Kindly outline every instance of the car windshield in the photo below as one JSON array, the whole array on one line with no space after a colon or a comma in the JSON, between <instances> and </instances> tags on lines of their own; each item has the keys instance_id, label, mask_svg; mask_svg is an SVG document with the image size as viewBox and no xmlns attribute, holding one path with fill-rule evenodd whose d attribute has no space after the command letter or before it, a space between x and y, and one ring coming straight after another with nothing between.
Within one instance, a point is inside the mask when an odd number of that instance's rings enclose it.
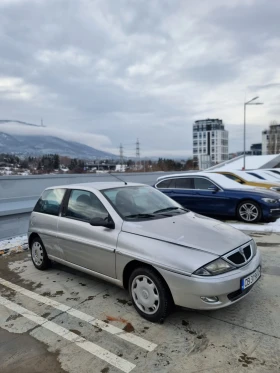
<instances>
[{"instance_id":1,"label":"car windshield","mask_svg":"<svg viewBox=\"0 0 280 373\"><path fill-rule=\"evenodd\" d=\"M137 219L145 220L161 218L172 216L176 214L183 214L189 211L185 209L180 205L159 191L149 186L137 186L133 187L129 186L126 187L114 188L101 191L102 193L109 201L114 208L124 220L139 220Z\"/></svg>"}]
</instances>

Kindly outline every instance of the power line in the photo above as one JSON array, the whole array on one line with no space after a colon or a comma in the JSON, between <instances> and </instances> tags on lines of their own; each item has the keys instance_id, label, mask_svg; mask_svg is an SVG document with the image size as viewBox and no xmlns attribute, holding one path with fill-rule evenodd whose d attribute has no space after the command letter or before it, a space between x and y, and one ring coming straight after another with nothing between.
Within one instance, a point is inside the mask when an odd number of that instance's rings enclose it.
<instances>
[{"instance_id":1,"label":"power line","mask_svg":"<svg viewBox=\"0 0 280 373\"><path fill-rule=\"evenodd\" d=\"M140 143L138 138L137 137L136 146L136 163L137 161L138 159L138 167L137 164L136 165L136 169L141 168L140 155Z\"/></svg>"},{"instance_id":2,"label":"power line","mask_svg":"<svg viewBox=\"0 0 280 373\"><path fill-rule=\"evenodd\" d=\"M139 158L140 160L140 145L139 140L137 137L136 146L136 158Z\"/></svg>"}]
</instances>

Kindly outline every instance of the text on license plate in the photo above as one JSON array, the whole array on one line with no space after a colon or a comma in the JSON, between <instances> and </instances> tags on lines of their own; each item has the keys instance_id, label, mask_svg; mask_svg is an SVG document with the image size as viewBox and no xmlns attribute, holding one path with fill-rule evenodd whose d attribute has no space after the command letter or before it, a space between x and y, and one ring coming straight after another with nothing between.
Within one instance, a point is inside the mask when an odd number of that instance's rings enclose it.
<instances>
[{"instance_id":1,"label":"text on license plate","mask_svg":"<svg viewBox=\"0 0 280 373\"><path fill-rule=\"evenodd\" d=\"M244 290L248 287L255 283L259 278L261 275L261 267L259 266L255 271L246 277L241 280L241 289Z\"/></svg>"}]
</instances>

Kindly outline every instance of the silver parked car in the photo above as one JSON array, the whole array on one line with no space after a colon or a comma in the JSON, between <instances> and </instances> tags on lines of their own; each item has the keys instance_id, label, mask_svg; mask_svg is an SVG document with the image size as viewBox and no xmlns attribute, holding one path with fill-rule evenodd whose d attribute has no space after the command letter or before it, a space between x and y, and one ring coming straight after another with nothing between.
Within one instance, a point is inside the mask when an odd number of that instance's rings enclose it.
<instances>
[{"instance_id":1,"label":"silver parked car","mask_svg":"<svg viewBox=\"0 0 280 373\"><path fill-rule=\"evenodd\" d=\"M96 276L128 289L134 305L139 314L150 321L159 321L165 318L174 304L195 309L215 309L227 306L244 297L261 275L261 259L254 240L237 230L216 220L201 216L186 209L159 191L149 186L139 184L115 182L117 183L92 183L54 187L45 190L37 203L31 216L29 228L29 245L34 266L41 270L46 269L52 260Z\"/></svg>"}]
</instances>

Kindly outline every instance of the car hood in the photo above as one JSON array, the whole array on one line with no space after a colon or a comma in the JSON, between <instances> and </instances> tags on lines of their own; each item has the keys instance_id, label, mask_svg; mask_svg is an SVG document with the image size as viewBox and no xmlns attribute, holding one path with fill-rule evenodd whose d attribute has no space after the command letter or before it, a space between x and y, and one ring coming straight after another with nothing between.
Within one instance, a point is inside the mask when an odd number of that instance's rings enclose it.
<instances>
[{"instance_id":1,"label":"car hood","mask_svg":"<svg viewBox=\"0 0 280 373\"><path fill-rule=\"evenodd\" d=\"M220 256L251 240L251 238L238 230L224 223L192 212L154 220L132 222L124 221L122 231L178 245L200 250Z\"/></svg>"},{"instance_id":2,"label":"car hood","mask_svg":"<svg viewBox=\"0 0 280 373\"><path fill-rule=\"evenodd\" d=\"M260 179L259 181L252 181L248 180L248 182L252 182L257 184L261 184L269 186L273 186L278 187L280 186L280 179L278 182L276 178L274 181L269 181Z\"/></svg>"},{"instance_id":3,"label":"car hood","mask_svg":"<svg viewBox=\"0 0 280 373\"><path fill-rule=\"evenodd\" d=\"M262 198L268 198L279 199L279 192L273 191L274 190L269 190L265 188L257 187L250 187L250 189L248 190L242 188L230 189L225 189L226 191L231 192L239 192L244 194L244 193L248 192L251 194L249 195L254 195L258 196Z\"/></svg>"}]
</instances>

